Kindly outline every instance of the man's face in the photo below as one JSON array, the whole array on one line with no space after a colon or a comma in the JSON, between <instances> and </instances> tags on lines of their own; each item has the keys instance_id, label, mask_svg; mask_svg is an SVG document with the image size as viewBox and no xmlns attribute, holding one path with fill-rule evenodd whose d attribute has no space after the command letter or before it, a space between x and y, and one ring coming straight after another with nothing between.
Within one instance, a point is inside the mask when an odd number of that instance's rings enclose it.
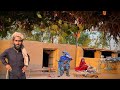
<instances>
[{"instance_id":1,"label":"man's face","mask_svg":"<svg viewBox=\"0 0 120 90\"><path fill-rule=\"evenodd\" d=\"M13 41L15 49L19 50L21 47L23 41L22 40L20 37L15 37Z\"/></svg>"}]
</instances>

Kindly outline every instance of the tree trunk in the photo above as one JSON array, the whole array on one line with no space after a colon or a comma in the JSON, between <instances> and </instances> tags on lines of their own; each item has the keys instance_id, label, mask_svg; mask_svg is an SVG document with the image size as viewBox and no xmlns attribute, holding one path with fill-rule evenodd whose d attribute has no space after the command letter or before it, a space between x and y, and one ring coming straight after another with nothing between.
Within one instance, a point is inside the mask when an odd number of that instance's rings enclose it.
<instances>
[{"instance_id":1,"label":"tree trunk","mask_svg":"<svg viewBox=\"0 0 120 90\"><path fill-rule=\"evenodd\" d=\"M54 39L52 35L51 39L51 43L54 43Z\"/></svg>"}]
</instances>

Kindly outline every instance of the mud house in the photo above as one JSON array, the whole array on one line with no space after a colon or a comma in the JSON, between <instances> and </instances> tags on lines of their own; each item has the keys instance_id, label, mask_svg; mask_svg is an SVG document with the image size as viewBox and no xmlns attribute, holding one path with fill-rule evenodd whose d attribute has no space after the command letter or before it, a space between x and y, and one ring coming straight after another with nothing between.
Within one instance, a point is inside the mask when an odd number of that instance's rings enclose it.
<instances>
[{"instance_id":1,"label":"mud house","mask_svg":"<svg viewBox=\"0 0 120 90\"><path fill-rule=\"evenodd\" d=\"M80 61L82 57L84 57L87 64L92 66L96 68L96 70L99 66L99 61L102 54L104 57L104 58L109 57L118 57L118 53L116 51L112 50L108 50L95 48L81 47L83 49L83 53L82 51L83 55L81 58L79 55L79 59L76 59L76 66L79 66Z\"/></svg>"},{"instance_id":2,"label":"mud house","mask_svg":"<svg viewBox=\"0 0 120 90\"><path fill-rule=\"evenodd\" d=\"M78 59L78 58L83 56L83 49L80 47L77 48L77 50L75 45L61 44L59 44L45 43L34 41L24 41L25 48L27 49L28 53L29 54L31 59L30 64L36 64L41 66L41 68L44 67L52 67L56 69L57 69L58 62L57 62L62 54L62 50L63 52L64 50L68 52L69 52L69 53L72 57L73 59L70 64L71 64L71 69L73 69L76 65L76 59ZM1 40L0 43L0 53L1 53L7 48L11 47L12 43L11 45L11 41L7 40Z\"/></svg>"},{"instance_id":3,"label":"mud house","mask_svg":"<svg viewBox=\"0 0 120 90\"><path fill-rule=\"evenodd\" d=\"M52 67L56 69L57 71L58 63L59 62L57 62L62 54L62 51L67 51L71 55L73 59L70 64L71 65L71 69L73 69L77 66L78 66L82 57L84 57L86 61L87 64L90 65L91 65L97 68L98 66L98 61L100 60L100 56L103 55L106 57L108 56L117 57L118 55L119 54L114 51L108 50L97 49L91 48L79 47L75 48L77 47L74 45L64 44L60 44L46 43L35 41L24 41L25 48L27 49L28 53L29 54L31 59L30 64L33 64L40 65L41 69L43 67ZM10 47L11 47L12 44L11 41L7 40L0 40L0 54L6 49ZM0 61L0 71L5 71L5 66L4 68Z\"/></svg>"}]
</instances>

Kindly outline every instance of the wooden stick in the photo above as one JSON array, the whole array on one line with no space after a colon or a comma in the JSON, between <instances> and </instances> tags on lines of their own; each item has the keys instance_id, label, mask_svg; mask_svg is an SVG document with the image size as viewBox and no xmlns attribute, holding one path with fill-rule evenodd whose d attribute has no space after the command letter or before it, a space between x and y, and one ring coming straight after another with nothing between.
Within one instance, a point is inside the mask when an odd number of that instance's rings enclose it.
<instances>
[{"instance_id":1,"label":"wooden stick","mask_svg":"<svg viewBox=\"0 0 120 90\"><path fill-rule=\"evenodd\" d=\"M9 79L9 70L7 70L6 75L6 79Z\"/></svg>"}]
</instances>

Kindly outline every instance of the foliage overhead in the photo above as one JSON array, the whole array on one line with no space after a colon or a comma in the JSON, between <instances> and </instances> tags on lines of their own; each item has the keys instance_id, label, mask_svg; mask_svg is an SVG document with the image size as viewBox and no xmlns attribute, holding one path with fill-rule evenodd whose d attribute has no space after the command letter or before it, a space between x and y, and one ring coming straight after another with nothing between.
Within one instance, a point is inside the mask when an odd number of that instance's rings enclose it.
<instances>
[{"instance_id":1,"label":"foliage overhead","mask_svg":"<svg viewBox=\"0 0 120 90\"><path fill-rule=\"evenodd\" d=\"M76 32L78 30L82 30L89 29L89 31L92 26L96 27L96 26L100 28L98 30L105 32L104 34L109 33L110 33L110 36L114 36L113 37L116 41L116 42L118 41L118 37L120 37L120 12L114 11L107 11L106 15L103 15L102 11L1 11L0 14L0 35L2 35L2 37L5 37L8 30L9 31L11 29L11 25L15 24L18 26L16 26L17 28L20 27L29 32L31 32L33 29L33 25L35 24L39 24L37 25L41 26L39 27L44 29L44 28L52 25L51 29L52 28L55 28L52 30L57 30L62 28L62 24L65 27L63 31L65 31L69 34L71 33L70 31ZM76 29L76 26L73 26L76 24L79 28L80 29ZM102 25L99 25L100 22L102 22ZM71 29L72 30L67 30L67 29Z\"/></svg>"}]
</instances>

